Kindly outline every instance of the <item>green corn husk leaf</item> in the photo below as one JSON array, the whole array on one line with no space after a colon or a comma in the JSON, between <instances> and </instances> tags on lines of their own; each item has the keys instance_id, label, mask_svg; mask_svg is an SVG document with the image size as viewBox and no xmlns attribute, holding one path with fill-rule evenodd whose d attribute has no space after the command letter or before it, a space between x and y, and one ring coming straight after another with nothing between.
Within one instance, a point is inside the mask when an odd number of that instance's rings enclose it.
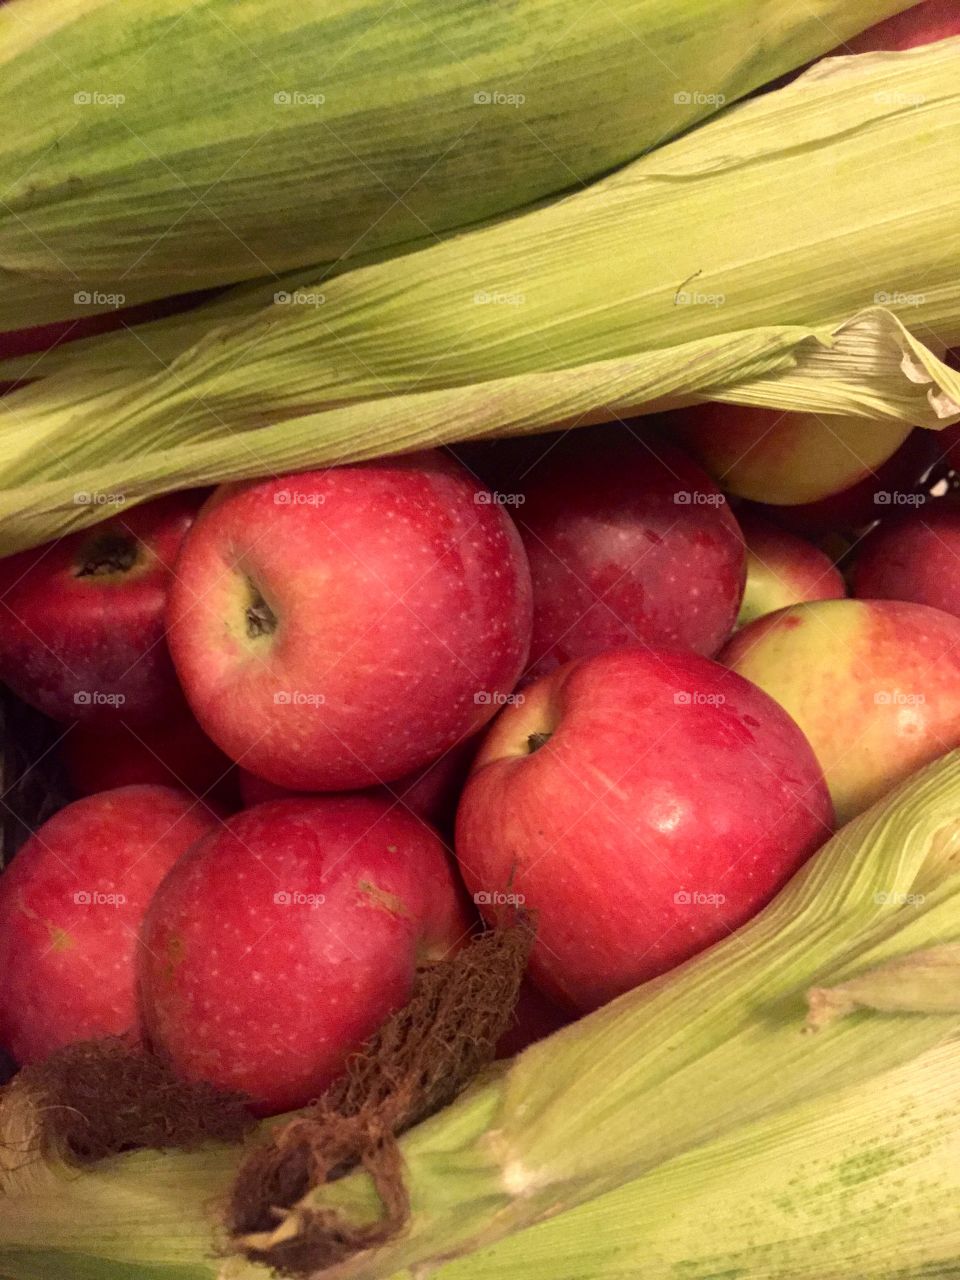
<instances>
[{"instance_id":1,"label":"green corn husk leaf","mask_svg":"<svg viewBox=\"0 0 960 1280\"><path fill-rule=\"evenodd\" d=\"M957 419L960 381L932 352L960 341L960 246L955 229L960 173L951 158L960 123L960 38L908 52L827 60L787 87L737 108L565 201L397 259L349 272L325 283L317 305L276 304L241 322L222 324L162 373L58 374L7 398L0 406L0 522L6 551L57 535L101 516L104 508L74 502L75 492L118 492L133 500L181 485L354 459L481 435L527 431L710 399L900 420L934 428ZM522 302L478 304L474 298L489 290ZM897 182L889 178L892 154L900 158ZM722 305L699 304L697 296L724 300Z\"/></svg>"},{"instance_id":2,"label":"green corn husk leaf","mask_svg":"<svg viewBox=\"0 0 960 1280\"><path fill-rule=\"evenodd\" d=\"M497 1280L520 1275L535 1280L812 1280L904 1280L960 1276L960 1046L956 1041L926 1052L907 1065L873 1078L868 1088L858 1085L798 1106L771 1121L753 1123L578 1208L431 1272L439 1280Z\"/></svg>"},{"instance_id":3,"label":"green corn husk leaf","mask_svg":"<svg viewBox=\"0 0 960 1280\"><path fill-rule=\"evenodd\" d=\"M874 308L835 330L765 329L584 367L350 405L243 432L218 423L198 428L148 431L146 422L126 432L123 450L109 433L75 432L51 419L45 427L23 417L11 398L7 434L0 436L0 554L9 554L97 522L118 509L170 490L373 457L491 434L525 434L560 424L576 426L686 402L699 387L703 397L896 419L937 427L960 419L960 377L911 336L890 313ZM108 417L116 387L108 381L98 395L86 398L89 413ZM21 394L43 396L42 385Z\"/></svg>"},{"instance_id":4,"label":"green corn husk leaf","mask_svg":"<svg viewBox=\"0 0 960 1280\"><path fill-rule=\"evenodd\" d=\"M928 767L840 831L789 884L772 905L730 938L664 978L640 988L524 1053L501 1077L478 1089L403 1139L413 1216L404 1237L328 1271L339 1280L377 1280L398 1270L446 1261L602 1195L702 1146L787 1110L869 1082L958 1036L960 1011L852 1014L815 1035L805 1032L806 994L812 986L833 986L911 953L960 942L960 753L954 752ZM353 1175L306 1196L271 1232L249 1240L260 1249L296 1235L311 1207L338 1205L362 1220L376 1211L367 1175Z\"/></svg>"},{"instance_id":5,"label":"green corn husk leaf","mask_svg":"<svg viewBox=\"0 0 960 1280\"><path fill-rule=\"evenodd\" d=\"M953 1004L928 1013L930 991L903 977L904 958L960 944L960 752L953 752L919 773L836 834L761 915L712 950L533 1047L402 1140L414 1216L401 1239L324 1274L378 1280L407 1268L418 1278L445 1264L452 1280L530 1272L559 1280L683 1276L701 1280L730 1272L759 1279L949 1275L960 1268L956 1218L935 1233L960 1173L955 1151L960 1133L960 1010ZM230 1256L219 1224L238 1151L128 1155L78 1174L49 1153L29 1159L31 1116L1 1108L0 1270L19 1280L256 1280L266 1271ZM804 1027L810 990L865 979L902 1011L854 1013L812 1035ZM354 1174L308 1195L259 1246L295 1235L311 1205L337 1206L362 1221L377 1215L377 1203L366 1175ZM711 1235L684 1242L684 1222L709 1223ZM891 1224L889 1195L896 1189L898 1213Z\"/></svg>"},{"instance_id":6,"label":"green corn husk leaf","mask_svg":"<svg viewBox=\"0 0 960 1280\"><path fill-rule=\"evenodd\" d=\"M468 224L581 184L625 162L769 80L826 51L843 39L910 5L910 0L823 0L786 7L778 0L621 0L586 7L566 0L517 0L509 5L409 0L394 6L363 0L137 0L21 0L0 10L0 190L0 331L76 315L75 293L122 294L128 302L280 272Z\"/></svg>"}]
</instances>

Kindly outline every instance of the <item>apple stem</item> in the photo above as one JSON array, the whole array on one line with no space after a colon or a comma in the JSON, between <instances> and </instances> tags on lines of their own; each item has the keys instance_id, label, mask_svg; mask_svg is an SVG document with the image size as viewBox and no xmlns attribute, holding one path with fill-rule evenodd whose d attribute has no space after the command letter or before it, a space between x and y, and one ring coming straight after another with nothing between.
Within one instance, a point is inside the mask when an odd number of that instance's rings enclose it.
<instances>
[{"instance_id":1,"label":"apple stem","mask_svg":"<svg viewBox=\"0 0 960 1280\"><path fill-rule=\"evenodd\" d=\"M252 599L246 610L246 628L248 637L253 638L265 635L271 635L276 630L277 622L276 616L257 588L251 581L250 588Z\"/></svg>"}]
</instances>

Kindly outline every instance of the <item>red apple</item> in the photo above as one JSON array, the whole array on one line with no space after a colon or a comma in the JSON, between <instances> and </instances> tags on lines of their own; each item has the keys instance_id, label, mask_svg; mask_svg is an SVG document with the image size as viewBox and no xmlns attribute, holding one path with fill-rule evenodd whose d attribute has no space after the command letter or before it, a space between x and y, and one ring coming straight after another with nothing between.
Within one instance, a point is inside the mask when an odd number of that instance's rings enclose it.
<instances>
[{"instance_id":1,"label":"red apple","mask_svg":"<svg viewBox=\"0 0 960 1280\"><path fill-rule=\"evenodd\" d=\"M859 35L848 40L836 50L835 54L858 53L887 50L903 50L960 34L960 12L957 7L957 0L925 0L920 3L873 26Z\"/></svg>"},{"instance_id":2,"label":"red apple","mask_svg":"<svg viewBox=\"0 0 960 1280\"><path fill-rule=\"evenodd\" d=\"M203 1079L247 1095L262 1115L306 1105L337 1077L349 1056L410 995L417 966L447 956L470 931L455 874L438 836L418 819L382 798L326 796L269 802L235 816L190 851L169 874L155 896L143 926L140 969L144 1017L150 1040L187 1079Z\"/></svg>"},{"instance_id":3,"label":"red apple","mask_svg":"<svg viewBox=\"0 0 960 1280\"><path fill-rule=\"evenodd\" d=\"M830 832L833 814L820 767L797 725L762 691L706 658L680 651L630 648L573 662L531 685L523 703L508 707L493 725L479 754L458 810L456 842L461 869L475 900L488 919L513 900L538 914L538 932L531 963L531 977L552 997L586 1011L673 967L730 933L763 906Z\"/></svg>"},{"instance_id":4,"label":"red apple","mask_svg":"<svg viewBox=\"0 0 960 1280\"><path fill-rule=\"evenodd\" d=\"M574 433L529 472L521 493L507 496L518 500L517 519L530 564L534 593L534 618L530 674L542 675L568 660L631 644L681 647L708 655L717 651L733 629L744 587L745 555L742 535L723 495L701 469L672 446L605 428Z\"/></svg>"},{"instance_id":5,"label":"red apple","mask_svg":"<svg viewBox=\"0 0 960 1280\"><path fill-rule=\"evenodd\" d=\"M61 754L71 792L76 796L90 795L123 786L148 784L179 788L200 799L206 799L229 810L238 807L234 765L203 732L186 707L182 705L173 715L159 723L134 728L122 723L114 727L79 724L72 726L62 739Z\"/></svg>"},{"instance_id":6,"label":"red apple","mask_svg":"<svg viewBox=\"0 0 960 1280\"><path fill-rule=\"evenodd\" d=\"M103 725L121 721L137 725L162 719L180 692L164 639L164 613L174 565L182 541L201 500L197 493L179 493L127 510L120 510L106 522L62 540L0 560L0 677L24 700L57 720L76 719Z\"/></svg>"},{"instance_id":7,"label":"red apple","mask_svg":"<svg viewBox=\"0 0 960 1280\"><path fill-rule=\"evenodd\" d=\"M418 816L442 831L447 831L452 825L460 795L478 748L478 738L472 737L456 745L424 769L382 787L370 789L370 794L392 797ZM246 808L269 800L298 797L304 794L280 787L240 767L238 771L241 798Z\"/></svg>"},{"instance_id":8,"label":"red apple","mask_svg":"<svg viewBox=\"0 0 960 1280\"><path fill-rule=\"evenodd\" d=\"M775 697L803 729L822 765L840 821L846 822L919 767L960 744L960 619L924 605L890 601L832 600L800 604L759 619L733 637L720 659Z\"/></svg>"},{"instance_id":9,"label":"red apple","mask_svg":"<svg viewBox=\"0 0 960 1280\"><path fill-rule=\"evenodd\" d=\"M853 532L925 496L928 486L924 478L945 451L944 432L916 429L909 434L901 446L853 485L819 501L789 505L776 505L772 503L744 503L737 515L752 511L799 535L815 536L835 531Z\"/></svg>"},{"instance_id":10,"label":"red apple","mask_svg":"<svg viewBox=\"0 0 960 1280\"><path fill-rule=\"evenodd\" d=\"M845 597L846 589L843 577L831 560L822 550L750 512L741 512L739 520L747 545L747 580L737 624L743 626L763 615L801 601Z\"/></svg>"},{"instance_id":11,"label":"red apple","mask_svg":"<svg viewBox=\"0 0 960 1280\"><path fill-rule=\"evenodd\" d=\"M948 499L881 522L860 542L852 575L853 594L861 599L889 599L928 605L960 617L960 504Z\"/></svg>"},{"instance_id":12,"label":"red apple","mask_svg":"<svg viewBox=\"0 0 960 1280\"><path fill-rule=\"evenodd\" d=\"M134 786L83 798L61 809L26 842L0 877L0 1041L20 1065L31 1063L72 1042L105 1035L138 1034L135 982L136 935L145 911L160 881L183 852L214 826L215 818L179 791L157 786Z\"/></svg>"},{"instance_id":13,"label":"red apple","mask_svg":"<svg viewBox=\"0 0 960 1280\"><path fill-rule=\"evenodd\" d=\"M532 609L529 571L518 534L509 517L461 467L438 453L420 454L221 488L205 506L184 545L168 614L170 648L189 700L204 730L232 758L264 779L295 790L339 790L388 783L426 765L489 720L514 686L527 657Z\"/></svg>"}]
</instances>

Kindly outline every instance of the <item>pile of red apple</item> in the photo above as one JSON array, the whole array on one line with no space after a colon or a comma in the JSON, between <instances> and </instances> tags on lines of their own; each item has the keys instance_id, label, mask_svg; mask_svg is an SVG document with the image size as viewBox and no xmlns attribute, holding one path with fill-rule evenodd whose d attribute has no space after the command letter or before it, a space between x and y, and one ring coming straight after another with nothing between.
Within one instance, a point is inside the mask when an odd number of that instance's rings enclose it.
<instances>
[{"instance_id":1,"label":"pile of red apple","mask_svg":"<svg viewBox=\"0 0 960 1280\"><path fill-rule=\"evenodd\" d=\"M417 968L451 954L478 927L529 910L538 930L519 1027L505 1051L670 969L731 933L764 906L834 830L924 762L960 744L960 508L923 482L944 448L934 432L874 440L869 458L823 466L823 438L799 419L710 405L656 423L605 427L318 470L116 507L102 524L0 562L0 676L19 697L63 725L59 748L76 798L34 833L0 878L0 1044L22 1065L82 1038L127 1035L168 1056L180 1074L243 1092L262 1114L298 1107L324 1090L354 1051L411 992Z\"/></svg>"}]
</instances>

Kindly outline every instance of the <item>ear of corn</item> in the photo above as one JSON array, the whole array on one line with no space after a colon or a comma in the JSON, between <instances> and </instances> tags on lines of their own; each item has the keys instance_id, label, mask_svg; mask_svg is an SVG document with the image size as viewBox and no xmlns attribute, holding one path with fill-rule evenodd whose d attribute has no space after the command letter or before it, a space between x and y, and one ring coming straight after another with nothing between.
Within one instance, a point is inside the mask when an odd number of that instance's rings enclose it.
<instances>
[{"instance_id":1,"label":"ear of corn","mask_svg":"<svg viewBox=\"0 0 960 1280\"><path fill-rule=\"evenodd\" d=\"M61 374L8 398L0 409L0 510L5 551L56 535L103 514L77 506L74 493L102 489L135 498L185 484L327 463L484 434L527 430L710 398L940 425L957 418L960 382L923 343L960 343L960 260L955 226L960 170L944 161L960 128L960 38L906 53L839 59L822 64L785 89L747 103L565 201L424 250L315 283L316 305L280 304L215 329L163 373ZM696 291L719 305L677 300L694 275ZM909 322L914 339L890 316L891 307ZM897 181L891 181L890 154L900 156Z\"/></svg>"},{"instance_id":2,"label":"ear of corn","mask_svg":"<svg viewBox=\"0 0 960 1280\"><path fill-rule=\"evenodd\" d=\"M0 331L74 315L74 294L123 295L131 302L198 287L251 278L463 225L587 181L636 155L883 17L908 7L908 0L821 0L785 8L778 0L622 0L586 7L567 0L519 0L511 5L412 3L385 5L366 0L143 0L21 0L0 10L0 189L5 193L0 212Z\"/></svg>"},{"instance_id":3,"label":"ear of corn","mask_svg":"<svg viewBox=\"0 0 960 1280\"><path fill-rule=\"evenodd\" d=\"M852 1277L870 1250L862 1234L888 1206L880 1194L906 1180L914 1191L931 1181L930 1195L909 1195L916 1212L940 1215L958 1176L952 1118L960 1104L956 1005L929 1012L931 984L902 983L906 957L960 944L960 753L951 753L905 783L838 833L757 919L672 974L638 989L531 1049L402 1140L414 1216L402 1238L329 1274L373 1280L446 1262L453 1280L490 1275L511 1257L556 1280L634 1275L640 1256L654 1279L686 1264L681 1220L685 1205L718 1233L695 1247L688 1274L707 1278L722 1256L758 1267L767 1243L785 1246L785 1269L770 1276ZM4 1106L6 1172L0 1203L0 1271L35 1280L158 1274L177 1280L251 1280L261 1272L241 1262L217 1263L217 1213L237 1152L126 1156L78 1175L54 1158L28 1159L30 1122ZM276 1232L252 1240L259 1248L297 1234L304 1210L335 1206L362 1220L378 1213L367 1175L355 1174L315 1191L279 1218ZM813 1034L804 1030L809 991L861 981L868 974L874 1005L895 992L898 1012L854 1012ZM903 1229L895 1259L903 1275L921 1275L945 1255L959 1267L955 1224L937 1241ZM833 1271L810 1270L819 1200L846 1186L852 1219L831 1218ZM762 1228L738 1229L737 1196L752 1225L772 1184L785 1200ZM610 1234L620 1212L631 1212L636 1255ZM857 1190L856 1169L882 1169L887 1181ZM589 1269L564 1271L562 1242L570 1231L570 1260L593 1258ZM876 1117L902 1112L895 1134L876 1132ZM522 1234L479 1257L453 1262L516 1232ZM896 1272L879 1268L860 1272L878 1280Z\"/></svg>"}]
</instances>

